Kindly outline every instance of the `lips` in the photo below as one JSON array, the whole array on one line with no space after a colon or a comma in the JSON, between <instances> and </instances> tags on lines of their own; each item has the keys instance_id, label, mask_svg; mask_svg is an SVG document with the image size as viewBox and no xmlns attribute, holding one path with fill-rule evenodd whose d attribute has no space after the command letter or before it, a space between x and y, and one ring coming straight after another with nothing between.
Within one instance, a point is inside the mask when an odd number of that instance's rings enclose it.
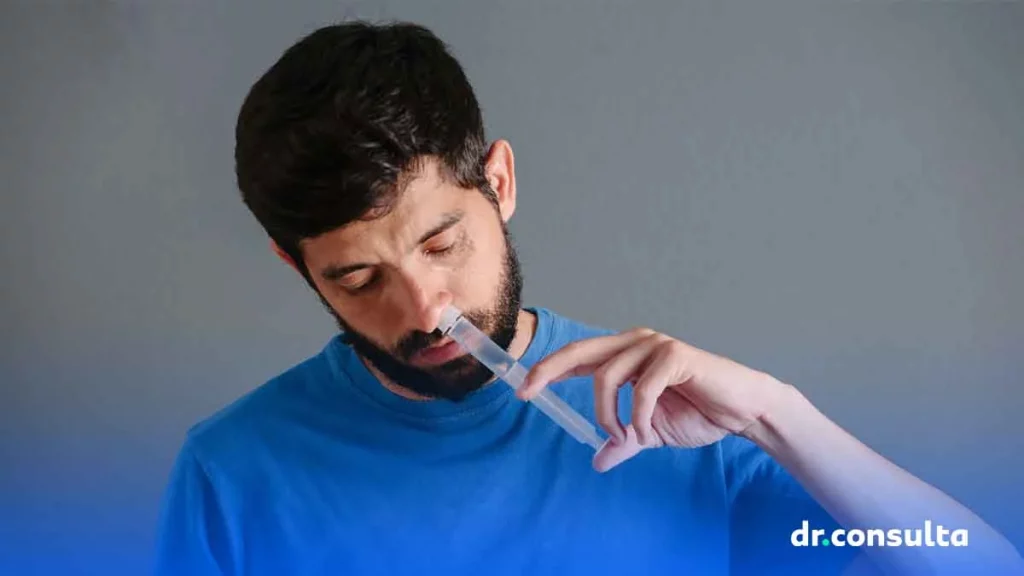
<instances>
[{"instance_id":1,"label":"lips","mask_svg":"<svg viewBox=\"0 0 1024 576\"><path fill-rule=\"evenodd\" d=\"M419 351L413 356L413 361L418 364L435 365L444 363L460 356L463 352L461 348L457 342L453 340L448 341Z\"/></svg>"}]
</instances>

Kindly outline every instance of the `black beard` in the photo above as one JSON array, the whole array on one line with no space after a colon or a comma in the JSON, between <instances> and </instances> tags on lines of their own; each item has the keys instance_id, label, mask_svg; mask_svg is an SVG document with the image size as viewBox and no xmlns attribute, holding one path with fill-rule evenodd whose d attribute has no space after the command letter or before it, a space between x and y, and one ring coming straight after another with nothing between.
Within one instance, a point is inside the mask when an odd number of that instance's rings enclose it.
<instances>
[{"instance_id":1,"label":"black beard","mask_svg":"<svg viewBox=\"0 0 1024 576\"><path fill-rule=\"evenodd\" d=\"M403 337L391 352L381 348L364 335L351 329L321 296L321 300L335 319L342 332L342 340L369 362L394 383L421 396L458 402L485 385L493 376L493 372L467 353L441 365L423 369L407 363L415 353L440 341L443 337L438 329L430 333L415 331ZM497 299L492 310L462 311L464 316L487 334L501 348L507 350L516 333L523 281L517 254L507 229L503 224L505 239L504 265Z\"/></svg>"}]
</instances>

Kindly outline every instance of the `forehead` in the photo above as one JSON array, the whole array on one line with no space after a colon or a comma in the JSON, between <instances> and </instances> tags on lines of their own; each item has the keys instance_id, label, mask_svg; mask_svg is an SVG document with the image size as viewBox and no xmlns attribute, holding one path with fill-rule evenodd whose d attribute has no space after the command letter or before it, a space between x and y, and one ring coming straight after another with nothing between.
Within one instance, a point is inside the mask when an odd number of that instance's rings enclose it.
<instances>
[{"instance_id":1,"label":"forehead","mask_svg":"<svg viewBox=\"0 0 1024 576\"><path fill-rule=\"evenodd\" d=\"M419 170L402 183L402 189L395 199L387 214L379 218L355 221L341 229L343 235L355 239L378 233L400 237L405 234L420 231L424 226L429 227L435 225L438 218L460 205L464 198L463 191L451 181L444 178L435 161L425 161Z\"/></svg>"},{"instance_id":2,"label":"forehead","mask_svg":"<svg viewBox=\"0 0 1024 576\"><path fill-rule=\"evenodd\" d=\"M383 244L394 244L406 246L417 241L422 233L434 227L449 214L456 210L461 210L466 202L466 193L453 182L444 178L435 161L425 161L417 172L406 181L387 214L378 218L354 221L341 228L304 242L306 257L316 259L316 252L329 252L334 259L358 256L362 252L379 249Z\"/></svg>"}]
</instances>

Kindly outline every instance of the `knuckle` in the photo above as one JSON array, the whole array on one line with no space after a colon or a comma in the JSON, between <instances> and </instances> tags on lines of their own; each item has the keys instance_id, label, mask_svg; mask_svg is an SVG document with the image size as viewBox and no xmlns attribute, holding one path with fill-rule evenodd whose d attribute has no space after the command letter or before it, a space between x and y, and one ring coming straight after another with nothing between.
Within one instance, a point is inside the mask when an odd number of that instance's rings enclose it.
<instances>
[{"instance_id":1,"label":"knuckle","mask_svg":"<svg viewBox=\"0 0 1024 576\"><path fill-rule=\"evenodd\" d=\"M611 383L611 373L610 368L606 365L605 365L598 368L594 373L594 384L599 388L603 388L609 386Z\"/></svg>"},{"instance_id":2,"label":"knuckle","mask_svg":"<svg viewBox=\"0 0 1024 576\"><path fill-rule=\"evenodd\" d=\"M654 352L661 352L666 345L671 341L671 338L661 333L655 333L646 337L645 341L653 347Z\"/></svg>"},{"instance_id":3,"label":"knuckle","mask_svg":"<svg viewBox=\"0 0 1024 576\"><path fill-rule=\"evenodd\" d=\"M672 338L667 337L659 343L657 347L657 352L666 356L676 356L684 354L687 352L687 346L680 341Z\"/></svg>"},{"instance_id":4,"label":"knuckle","mask_svg":"<svg viewBox=\"0 0 1024 576\"><path fill-rule=\"evenodd\" d=\"M549 378L553 370L550 364L539 363L530 372L530 379L533 381L542 381Z\"/></svg>"},{"instance_id":5,"label":"knuckle","mask_svg":"<svg viewBox=\"0 0 1024 576\"><path fill-rule=\"evenodd\" d=\"M638 408L648 402L655 399L655 391L648 387L637 387L634 391L634 395L635 403Z\"/></svg>"}]
</instances>

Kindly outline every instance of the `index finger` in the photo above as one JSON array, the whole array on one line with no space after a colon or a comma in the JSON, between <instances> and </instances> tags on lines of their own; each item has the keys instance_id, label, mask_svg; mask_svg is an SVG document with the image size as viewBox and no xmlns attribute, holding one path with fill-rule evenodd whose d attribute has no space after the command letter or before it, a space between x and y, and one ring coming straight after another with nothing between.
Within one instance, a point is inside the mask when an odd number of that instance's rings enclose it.
<instances>
[{"instance_id":1,"label":"index finger","mask_svg":"<svg viewBox=\"0 0 1024 576\"><path fill-rule=\"evenodd\" d=\"M632 330L630 331L604 336L594 337L570 343L540 361L529 370L518 396L528 401L551 382L574 376L590 375L599 366L610 358L652 332L643 330Z\"/></svg>"}]
</instances>

